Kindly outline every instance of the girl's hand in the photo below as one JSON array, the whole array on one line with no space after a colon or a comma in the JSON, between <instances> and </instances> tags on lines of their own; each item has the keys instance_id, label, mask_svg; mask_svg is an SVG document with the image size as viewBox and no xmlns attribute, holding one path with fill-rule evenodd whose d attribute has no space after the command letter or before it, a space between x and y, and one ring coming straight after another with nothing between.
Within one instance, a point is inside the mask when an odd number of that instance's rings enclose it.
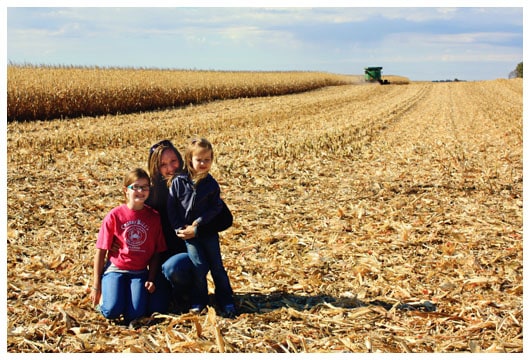
<instances>
[{"instance_id":1,"label":"girl's hand","mask_svg":"<svg viewBox=\"0 0 530 360\"><path fill-rule=\"evenodd\" d=\"M186 240L194 238L196 235L196 226L192 225L187 225L187 226L177 231L177 237L182 238L180 239Z\"/></svg>"},{"instance_id":2,"label":"girl's hand","mask_svg":"<svg viewBox=\"0 0 530 360\"><path fill-rule=\"evenodd\" d=\"M146 281L144 287L145 285L145 287L149 293L153 293L154 292L156 288L154 282L148 281Z\"/></svg>"},{"instance_id":3,"label":"girl's hand","mask_svg":"<svg viewBox=\"0 0 530 360\"><path fill-rule=\"evenodd\" d=\"M101 289L99 288L91 287L91 289L90 298L93 304L93 305L97 305L100 301L101 295Z\"/></svg>"}]
</instances>

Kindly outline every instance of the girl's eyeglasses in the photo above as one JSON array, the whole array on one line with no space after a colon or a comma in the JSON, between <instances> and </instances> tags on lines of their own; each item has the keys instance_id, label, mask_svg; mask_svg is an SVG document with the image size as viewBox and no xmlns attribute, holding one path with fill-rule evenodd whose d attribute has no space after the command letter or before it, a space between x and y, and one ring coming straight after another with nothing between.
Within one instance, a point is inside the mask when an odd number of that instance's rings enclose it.
<instances>
[{"instance_id":1,"label":"girl's eyeglasses","mask_svg":"<svg viewBox=\"0 0 530 360\"><path fill-rule=\"evenodd\" d=\"M150 189L151 188L147 185L145 186L135 185L137 184L132 184L126 187L134 191L149 191Z\"/></svg>"}]
</instances>

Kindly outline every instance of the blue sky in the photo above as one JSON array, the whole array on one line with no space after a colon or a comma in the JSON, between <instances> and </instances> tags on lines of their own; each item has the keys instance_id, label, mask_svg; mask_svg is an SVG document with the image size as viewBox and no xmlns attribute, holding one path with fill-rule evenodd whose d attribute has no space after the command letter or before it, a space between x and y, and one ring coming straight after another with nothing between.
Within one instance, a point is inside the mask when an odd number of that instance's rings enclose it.
<instances>
[{"instance_id":1,"label":"blue sky","mask_svg":"<svg viewBox=\"0 0 530 360\"><path fill-rule=\"evenodd\" d=\"M182 69L274 71L296 70L321 71L344 74L362 74L365 66L383 66L383 75L402 75L414 80L441 80L445 79L482 80L505 78L523 58L523 1L466 1L420 2L402 1L398 4L414 7L387 7L397 2L363 2L375 7L359 7L356 2L269 1L265 3L251 2L221 2L223 7L210 7L220 2L130 1L47 1L3 0L6 5L6 58L8 62L59 65L146 67ZM295 7L298 2L310 7ZM89 7L65 7L74 4Z\"/></svg>"}]
</instances>

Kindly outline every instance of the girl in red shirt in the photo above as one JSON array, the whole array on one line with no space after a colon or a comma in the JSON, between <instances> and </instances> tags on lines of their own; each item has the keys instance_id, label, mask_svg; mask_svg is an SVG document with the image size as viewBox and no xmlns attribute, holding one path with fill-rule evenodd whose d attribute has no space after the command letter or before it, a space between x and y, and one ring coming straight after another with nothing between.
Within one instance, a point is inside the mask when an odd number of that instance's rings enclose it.
<instances>
[{"instance_id":1,"label":"girl in red shirt","mask_svg":"<svg viewBox=\"0 0 530 360\"><path fill-rule=\"evenodd\" d=\"M126 323L146 315L148 300L148 294L156 291L154 281L159 264L159 253L166 251L166 244L161 225L160 216L157 211L144 204L149 195L150 187L150 177L143 169L137 168L128 173L124 178L123 189L126 203L112 209L105 217L98 235L94 260L93 284L91 294L91 300L98 307L100 312L108 319L118 319L121 315ZM114 246L119 245L119 251L110 251Z\"/></svg>"}]
</instances>

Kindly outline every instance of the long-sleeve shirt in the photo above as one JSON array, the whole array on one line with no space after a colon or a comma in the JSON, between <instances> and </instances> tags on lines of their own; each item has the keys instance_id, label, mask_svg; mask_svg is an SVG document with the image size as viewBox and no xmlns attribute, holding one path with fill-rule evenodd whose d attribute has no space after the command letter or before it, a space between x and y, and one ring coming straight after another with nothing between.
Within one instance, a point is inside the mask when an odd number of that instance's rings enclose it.
<instances>
[{"instance_id":1,"label":"long-sleeve shirt","mask_svg":"<svg viewBox=\"0 0 530 360\"><path fill-rule=\"evenodd\" d=\"M174 178L170 187L167 205L168 217L171 224L174 230L178 230L186 225L190 225L195 221L199 228L209 223L221 212L223 205L220 195L220 187L216 180L209 174L196 185L192 181L187 174L181 174Z\"/></svg>"}]
</instances>

